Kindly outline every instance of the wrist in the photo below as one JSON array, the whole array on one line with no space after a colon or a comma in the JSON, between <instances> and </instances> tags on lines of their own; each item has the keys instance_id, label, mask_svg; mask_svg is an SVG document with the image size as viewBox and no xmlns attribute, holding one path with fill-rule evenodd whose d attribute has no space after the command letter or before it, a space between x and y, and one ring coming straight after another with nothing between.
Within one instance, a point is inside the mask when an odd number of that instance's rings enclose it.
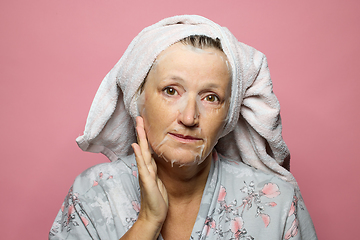
<instances>
[{"instance_id":1,"label":"wrist","mask_svg":"<svg viewBox=\"0 0 360 240\"><path fill-rule=\"evenodd\" d=\"M141 225L150 230L156 230L160 232L161 229L165 220L166 216L165 214L165 217L156 216L152 216L152 215L140 212L139 216L138 217L137 222L140 222Z\"/></svg>"},{"instance_id":2,"label":"wrist","mask_svg":"<svg viewBox=\"0 0 360 240\"><path fill-rule=\"evenodd\" d=\"M120 239L121 240L128 240L126 239L135 240L156 240L158 237L160 233L162 225L158 226L146 220L140 219L138 219L133 225Z\"/></svg>"},{"instance_id":3,"label":"wrist","mask_svg":"<svg viewBox=\"0 0 360 240\"><path fill-rule=\"evenodd\" d=\"M141 218L139 217L135 223L133 224L140 230L136 232L138 237L139 235L139 239L157 239L160 233L162 228L163 222L158 222L158 221Z\"/></svg>"}]
</instances>

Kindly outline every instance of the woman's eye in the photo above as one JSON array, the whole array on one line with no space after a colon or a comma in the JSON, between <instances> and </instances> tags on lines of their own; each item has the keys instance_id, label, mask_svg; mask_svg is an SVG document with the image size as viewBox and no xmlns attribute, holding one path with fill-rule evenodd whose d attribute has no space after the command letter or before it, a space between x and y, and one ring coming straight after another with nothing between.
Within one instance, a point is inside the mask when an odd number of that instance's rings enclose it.
<instances>
[{"instance_id":1,"label":"woman's eye","mask_svg":"<svg viewBox=\"0 0 360 240\"><path fill-rule=\"evenodd\" d=\"M174 88L170 87L168 87L164 89L164 92L169 95L176 95L177 93L177 92Z\"/></svg>"},{"instance_id":2,"label":"woman's eye","mask_svg":"<svg viewBox=\"0 0 360 240\"><path fill-rule=\"evenodd\" d=\"M209 95L205 97L205 100L211 102L218 102L219 100L219 98L217 96L213 95Z\"/></svg>"}]
</instances>

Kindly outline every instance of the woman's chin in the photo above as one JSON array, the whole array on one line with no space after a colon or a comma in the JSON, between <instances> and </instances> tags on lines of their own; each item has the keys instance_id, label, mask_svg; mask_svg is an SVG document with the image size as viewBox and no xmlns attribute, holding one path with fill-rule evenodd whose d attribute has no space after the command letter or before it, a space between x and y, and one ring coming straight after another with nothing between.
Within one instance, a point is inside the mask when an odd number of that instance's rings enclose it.
<instances>
[{"instance_id":1,"label":"woman's chin","mask_svg":"<svg viewBox=\"0 0 360 240\"><path fill-rule=\"evenodd\" d=\"M172 167L177 166L175 167L195 166L200 164L204 161L206 157L204 156L202 151L200 152L191 151L187 150L179 149L170 149L166 151L163 151L155 152L159 158L170 164L171 164Z\"/></svg>"}]
</instances>

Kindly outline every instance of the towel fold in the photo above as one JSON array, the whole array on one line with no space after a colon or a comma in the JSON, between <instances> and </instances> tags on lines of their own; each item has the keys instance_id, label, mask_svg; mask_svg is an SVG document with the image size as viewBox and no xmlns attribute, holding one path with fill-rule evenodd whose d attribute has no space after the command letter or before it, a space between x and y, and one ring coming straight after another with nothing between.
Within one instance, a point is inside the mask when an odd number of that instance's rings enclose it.
<instances>
[{"instance_id":1,"label":"towel fold","mask_svg":"<svg viewBox=\"0 0 360 240\"><path fill-rule=\"evenodd\" d=\"M226 157L246 163L265 172L275 174L283 179L296 185L296 182L289 170L290 153L281 135L282 128L280 116L280 105L272 89L272 84L265 55L253 48L238 41L227 28L222 27L208 19L194 15L184 15L167 18L146 28L138 34L130 44L120 60L106 76L100 86L93 101L86 123L84 134L75 140L83 151L100 152L106 155L111 161L132 153L131 144L136 141L134 122L135 117L139 115L137 107L138 90L157 56L169 46L188 36L195 35L203 35L216 39L220 39L223 50L227 57L232 71L231 101L226 124L219 142L215 147L218 152Z\"/></svg>"}]
</instances>

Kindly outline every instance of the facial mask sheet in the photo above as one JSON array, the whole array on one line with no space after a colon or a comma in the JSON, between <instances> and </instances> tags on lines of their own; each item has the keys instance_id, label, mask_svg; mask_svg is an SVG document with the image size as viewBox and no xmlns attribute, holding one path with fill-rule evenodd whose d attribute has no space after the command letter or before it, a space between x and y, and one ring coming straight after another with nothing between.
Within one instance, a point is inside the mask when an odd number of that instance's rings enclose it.
<instances>
[{"instance_id":1,"label":"facial mask sheet","mask_svg":"<svg viewBox=\"0 0 360 240\"><path fill-rule=\"evenodd\" d=\"M162 80L161 78L164 71L164 62L169 60L168 56L179 50L179 48L174 50L170 49L159 56L152 66L149 76L137 100L139 113L144 119L147 136L151 148L154 154L168 162L172 165L185 166L202 163L210 153L220 136L222 129L215 134L208 136L207 131L203 129L201 123L211 120L212 123L217 122L216 126L220 125L224 127L227 114L220 115L225 109L226 104L214 104L209 99L216 102L220 99L213 94L207 93L208 89L202 86L202 81L189 81L189 79L183 79L172 81L168 79ZM181 50L212 58L218 58L225 63L229 72L227 61L220 55L211 49L205 50L181 44Z\"/></svg>"}]
</instances>

